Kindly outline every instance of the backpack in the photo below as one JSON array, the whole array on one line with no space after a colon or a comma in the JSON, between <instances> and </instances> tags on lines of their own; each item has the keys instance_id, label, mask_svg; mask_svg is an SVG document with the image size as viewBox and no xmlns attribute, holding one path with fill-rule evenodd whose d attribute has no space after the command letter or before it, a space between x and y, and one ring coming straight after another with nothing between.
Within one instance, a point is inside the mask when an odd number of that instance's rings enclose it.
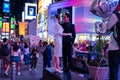
<instances>
[{"instance_id":1,"label":"backpack","mask_svg":"<svg viewBox=\"0 0 120 80\"><path fill-rule=\"evenodd\" d=\"M3 45L2 43L2 49L1 47L2 51L2 56L8 56L9 54L9 49L7 44Z\"/></svg>"},{"instance_id":2,"label":"backpack","mask_svg":"<svg viewBox=\"0 0 120 80\"><path fill-rule=\"evenodd\" d=\"M116 32L117 33L117 37L116 38L113 34L113 36L117 43L119 47L120 50L120 12L115 12L115 14L118 18L119 20L116 24L116 29L112 32Z\"/></svg>"}]
</instances>

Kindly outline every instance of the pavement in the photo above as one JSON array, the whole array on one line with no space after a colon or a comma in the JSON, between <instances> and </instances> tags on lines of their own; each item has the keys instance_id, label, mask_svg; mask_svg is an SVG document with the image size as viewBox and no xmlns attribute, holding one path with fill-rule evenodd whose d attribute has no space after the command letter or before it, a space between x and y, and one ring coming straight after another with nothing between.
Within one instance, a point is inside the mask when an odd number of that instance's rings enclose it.
<instances>
[{"instance_id":1,"label":"pavement","mask_svg":"<svg viewBox=\"0 0 120 80\"><path fill-rule=\"evenodd\" d=\"M19 75L17 75L15 80L40 80L41 76L42 78L43 66L42 67L43 62L42 55L39 56L41 57L39 57L36 70L32 70L30 71L28 67L25 67L22 63L21 68L21 74ZM12 76L11 71L12 73L11 66L8 73L8 77L5 76L3 70L1 70L1 59L0 62L0 80L13 80L11 76Z\"/></svg>"},{"instance_id":2,"label":"pavement","mask_svg":"<svg viewBox=\"0 0 120 80\"><path fill-rule=\"evenodd\" d=\"M42 78L43 70L43 59L41 54L40 57L39 57L36 70L31 70L30 72L29 68L26 68L23 64L21 67L21 74L16 76L16 79L14 80L40 80L41 76ZM88 76L88 74L84 74L76 72L72 72L71 78L72 76L73 80L89 80L85 78L89 77ZM1 65L0 66L0 80L13 80L11 77L12 74L11 73L12 69L11 71L11 67L10 67L8 75L10 76L7 77L5 76L3 70L1 70ZM1 64L1 60L0 63ZM68 78L67 80L69 80Z\"/></svg>"}]
</instances>

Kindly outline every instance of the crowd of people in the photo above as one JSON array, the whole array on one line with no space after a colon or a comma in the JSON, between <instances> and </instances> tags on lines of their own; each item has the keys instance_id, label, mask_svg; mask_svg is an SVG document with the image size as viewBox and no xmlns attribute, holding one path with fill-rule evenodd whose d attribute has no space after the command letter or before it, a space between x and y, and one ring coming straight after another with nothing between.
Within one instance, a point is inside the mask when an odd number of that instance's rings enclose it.
<instances>
[{"instance_id":1,"label":"crowd of people","mask_svg":"<svg viewBox=\"0 0 120 80\"><path fill-rule=\"evenodd\" d=\"M79 44L74 42L76 35L75 31L74 24L73 24L69 22L70 14L66 13L65 12L64 19L64 23L61 24L59 21L60 20L60 16L57 14L53 17L52 18L54 22L55 26L54 37L54 43L50 43L50 44L46 41L44 41L40 40L38 44L32 44L32 45L28 42L26 42L22 39L21 39L17 41L8 40L7 38L4 38L2 42L0 42L0 58L2 59L4 66L3 64L4 69L4 73L7 77L8 75L8 71L10 67L11 64L15 64L17 69L17 74L20 75L21 73L21 64L22 64L30 70L34 69L35 71L36 69L36 68L39 56L42 54L43 60L43 69L47 67L53 67L55 71L60 73L64 72L65 73L69 73L71 69L72 65L73 66L71 62L72 62L72 58L76 59L76 57L75 53L81 51L92 51L93 49L93 47L90 42L84 42ZM63 69L61 69L60 64L60 58L62 58L63 62ZM105 48L104 50L108 49L107 48L107 44Z\"/></svg>"},{"instance_id":2,"label":"crowd of people","mask_svg":"<svg viewBox=\"0 0 120 80\"><path fill-rule=\"evenodd\" d=\"M35 71L36 69L36 68L39 56L41 54L43 55L44 67L51 67L51 62L50 62L52 59L51 47L49 47L47 42L45 42L47 41L43 42L40 40L41 41L37 44L29 45L31 44L24 42L26 41L21 40L17 41L8 40L7 38L4 38L3 41L0 42L0 58L3 62L3 66L2 66L4 70L4 74L7 76L8 76L8 72L11 65L16 65L17 73L17 75L20 75L21 73L21 66L25 67L30 70L34 69Z\"/></svg>"}]
</instances>

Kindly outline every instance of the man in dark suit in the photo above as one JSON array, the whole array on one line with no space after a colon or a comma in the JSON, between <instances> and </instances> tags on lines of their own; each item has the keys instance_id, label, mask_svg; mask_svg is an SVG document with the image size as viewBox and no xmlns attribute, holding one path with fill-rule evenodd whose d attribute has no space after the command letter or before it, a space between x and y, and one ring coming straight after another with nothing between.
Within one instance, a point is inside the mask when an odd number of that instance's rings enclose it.
<instances>
[{"instance_id":1,"label":"man in dark suit","mask_svg":"<svg viewBox=\"0 0 120 80\"><path fill-rule=\"evenodd\" d=\"M63 69L64 73L68 73L70 69L71 65L71 60L72 56L71 51L72 53L72 46L74 42L76 35L75 31L75 27L74 24L73 24L69 22L70 16L70 14L69 13L65 13L64 18L64 23L61 24L64 30L63 33L70 33L73 35L71 36L63 36L62 39L63 37L62 44L63 45L62 49L63 53L62 51L63 55Z\"/></svg>"}]
</instances>

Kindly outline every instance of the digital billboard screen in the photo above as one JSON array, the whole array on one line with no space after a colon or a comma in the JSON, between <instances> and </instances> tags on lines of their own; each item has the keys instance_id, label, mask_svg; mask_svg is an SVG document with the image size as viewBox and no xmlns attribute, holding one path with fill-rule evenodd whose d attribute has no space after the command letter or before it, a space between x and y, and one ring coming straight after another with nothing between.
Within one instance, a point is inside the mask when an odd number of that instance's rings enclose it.
<instances>
[{"instance_id":1,"label":"digital billboard screen","mask_svg":"<svg viewBox=\"0 0 120 80\"><path fill-rule=\"evenodd\" d=\"M28 13L27 11L28 16L36 16L36 7L34 6L28 6Z\"/></svg>"},{"instance_id":2,"label":"digital billboard screen","mask_svg":"<svg viewBox=\"0 0 120 80\"><path fill-rule=\"evenodd\" d=\"M37 10L37 4L30 3L26 3L25 6L25 19L32 20L30 19L36 18Z\"/></svg>"},{"instance_id":3,"label":"digital billboard screen","mask_svg":"<svg viewBox=\"0 0 120 80\"><path fill-rule=\"evenodd\" d=\"M10 3L3 3L3 12L9 13L10 11Z\"/></svg>"},{"instance_id":4,"label":"digital billboard screen","mask_svg":"<svg viewBox=\"0 0 120 80\"><path fill-rule=\"evenodd\" d=\"M10 0L4 0L4 2L10 2Z\"/></svg>"},{"instance_id":5,"label":"digital billboard screen","mask_svg":"<svg viewBox=\"0 0 120 80\"><path fill-rule=\"evenodd\" d=\"M9 32L9 23L7 22L3 22L3 26L2 31L5 32Z\"/></svg>"},{"instance_id":6,"label":"digital billboard screen","mask_svg":"<svg viewBox=\"0 0 120 80\"><path fill-rule=\"evenodd\" d=\"M74 13L73 15L74 19L73 23L74 21L76 31L77 33L84 32L89 32L87 33L91 32L94 33L95 31L95 22L103 20L101 18L94 15L89 11L89 7L83 6L79 6L81 7L75 7L74 10L73 14Z\"/></svg>"},{"instance_id":7,"label":"digital billboard screen","mask_svg":"<svg viewBox=\"0 0 120 80\"><path fill-rule=\"evenodd\" d=\"M14 21L15 23L15 18L11 18L11 24L10 28L13 29L15 29L15 25Z\"/></svg>"},{"instance_id":8,"label":"digital billboard screen","mask_svg":"<svg viewBox=\"0 0 120 80\"><path fill-rule=\"evenodd\" d=\"M2 28L2 17L0 17L0 28Z\"/></svg>"}]
</instances>

